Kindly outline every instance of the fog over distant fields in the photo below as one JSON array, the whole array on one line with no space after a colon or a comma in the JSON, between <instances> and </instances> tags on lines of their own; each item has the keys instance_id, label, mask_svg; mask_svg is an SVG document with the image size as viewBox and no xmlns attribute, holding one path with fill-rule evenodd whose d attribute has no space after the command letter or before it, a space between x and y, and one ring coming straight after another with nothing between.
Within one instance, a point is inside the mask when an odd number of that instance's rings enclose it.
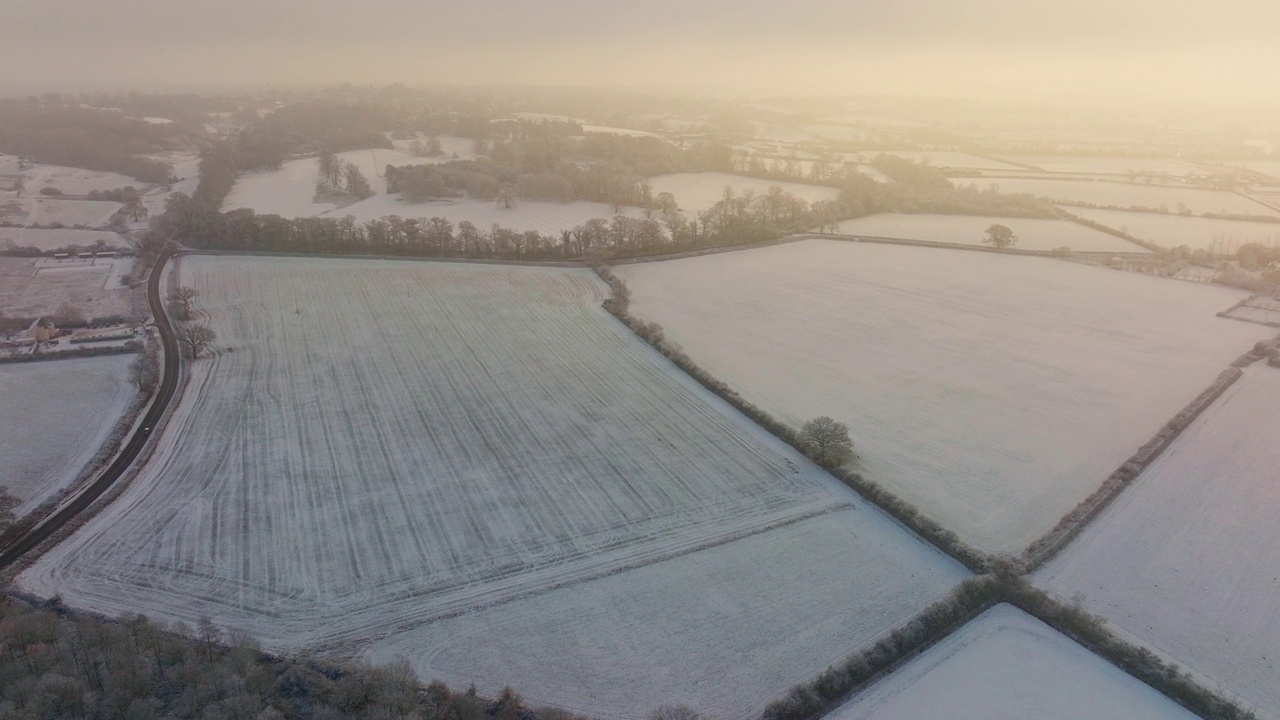
<instances>
[{"instance_id":1,"label":"fog over distant fields","mask_svg":"<svg viewBox=\"0 0 1280 720\"><path fill-rule=\"evenodd\" d=\"M639 3L610 0L479 0L453 3L389 0L354 3L344 0L223 0L216 4L151 0L4 1L0 16L0 93L22 83L176 83L199 84L376 82L712 87L732 92L943 94L976 98L1159 101L1179 99L1257 104L1277 102L1256 69L1280 66L1280 4L1264 0L1226 0L1215 3L1170 3L1157 0L1079 0L1071 4L1041 0L902 0L895 2L800 0L785 3L655 0Z\"/></svg>"}]
</instances>

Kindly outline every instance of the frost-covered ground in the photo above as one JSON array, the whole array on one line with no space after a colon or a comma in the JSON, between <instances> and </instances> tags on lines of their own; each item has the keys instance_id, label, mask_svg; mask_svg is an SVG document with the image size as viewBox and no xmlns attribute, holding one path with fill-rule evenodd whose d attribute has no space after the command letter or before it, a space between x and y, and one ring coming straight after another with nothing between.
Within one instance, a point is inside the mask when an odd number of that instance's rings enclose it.
<instances>
[{"instance_id":1,"label":"frost-covered ground","mask_svg":"<svg viewBox=\"0 0 1280 720\"><path fill-rule=\"evenodd\" d=\"M725 186L731 187L738 196L749 190L758 195L766 194L771 186L779 186L794 195L811 203L824 200L834 200L839 193L836 188L791 182L767 180L723 173L708 172L704 173L682 173L659 176L650 179L653 193L672 192L681 210L690 216L710 208L723 199Z\"/></svg>"},{"instance_id":2,"label":"frost-covered ground","mask_svg":"<svg viewBox=\"0 0 1280 720\"><path fill-rule=\"evenodd\" d=\"M1194 214L1215 213L1280 216L1278 212L1260 203L1230 192L1109 182L1014 178L957 178L950 181L957 187L974 186L984 191L993 187L1004 194L1030 194L1064 202L1080 202L1105 206L1163 209L1169 212L1180 212L1183 208Z\"/></svg>"},{"instance_id":3,"label":"frost-covered ground","mask_svg":"<svg viewBox=\"0 0 1280 720\"><path fill-rule=\"evenodd\" d=\"M1004 603L996 606L827 716L831 720L1021 720L1026 718L1112 720L1194 720L1196 716L1050 627Z\"/></svg>"},{"instance_id":4,"label":"frost-covered ground","mask_svg":"<svg viewBox=\"0 0 1280 720\"><path fill-rule=\"evenodd\" d=\"M392 215L409 218L444 217L455 225L466 220L484 231L496 224L522 231L532 230L552 235L584 223L593 218L610 218L616 214L610 205L583 201L565 203L520 201L512 208L506 208L493 201L468 199L420 203L403 202L398 195L386 195L386 181L373 172L383 173L386 165L428 164L446 161L451 158L421 158L398 151L379 149L346 152L338 156L360 166L377 194L367 199L346 205L330 202L315 202L315 189L318 178L318 159L308 158L288 162L278 171L240 175L223 209L249 208L260 214L276 214L290 218L315 216L338 217L350 215L363 222ZM622 214L640 218L640 209L624 208Z\"/></svg>"},{"instance_id":5,"label":"frost-covered ground","mask_svg":"<svg viewBox=\"0 0 1280 720\"><path fill-rule=\"evenodd\" d=\"M1210 685L1257 706L1264 717L1280 718L1280 626L1274 621L1280 609L1280 544L1277 540L1280 497L1280 371L1257 363L1213 405L1060 556L1037 573L1036 583L1068 599L1082 592L1086 609L1102 615L1126 634L1208 679Z\"/></svg>"},{"instance_id":6,"label":"frost-covered ground","mask_svg":"<svg viewBox=\"0 0 1280 720\"><path fill-rule=\"evenodd\" d=\"M1064 246L1076 251L1133 253L1147 251L1140 246L1109 234L1070 221L970 216L913 214L890 214L886 213L840 222L836 228L835 233L974 245L984 245L985 231L993 224L1002 224L1010 228L1018 238L1015 248L1019 249L1049 251Z\"/></svg>"},{"instance_id":7,"label":"frost-covered ground","mask_svg":"<svg viewBox=\"0 0 1280 720\"><path fill-rule=\"evenodd\" d=\"M140 300L141 293L121 284L121 276L134 264L131 259L56 260L47 258L0 257L0 312L10 317L24 318L58 314L64 303L75 307L88 319L112 316L135 316L134 305L135 295Z\"/></svg>"},{"instance_id":8,"label":"frost-covered ground","mask_svg":"<svg viewBox=\"0 0 1280 720\"><path fill-rule=\"evenodd\" d=\"M869 162L880 154L893 155L921 164L942 168L943 167L988 170L1018 170L1020 166L995 159L959 152L937 151L869 150L858 153L844 153L843 158L850 161Z\"/></svg>"},{"instance_id":9,"label":"frost-covered ground","mask_svg":"<svg viewBox=\"0 0 1280 720\"><path fill-rule=\"evenodd\" d=\"M1280 244L1280 223L1223 220L1156 213L1132 212L1073 207L1066 210L1082 217L1125 232L1137 238L1170 248L1185 245L1193 249L1221 248L1227 253L1245 243Z\"/></svg>"},{"instance_id":10,"label":"frost-covered ground","mask_svg":"<svg viewBox=\"0 0 1280 720\"><path fill-rule=\"evenodd\" d=\"M365 656L379 663L406 656L423 677L437 677L462 688L474 681L482 691L497 694L505 684L515 688L528 700L602 717L641 718L659 704L684 703L715 719L756 717L764 705L896 626L906 622L930 600L945 594L962 576L956 566L924 555L917 542L903 542L901 531L871 506L858 502L858 509L831 513L730 543L618 574L456 617L376 641Z\"/></svg>"},{"instance_id":11,"label":"frost-covered ground","mask_svg":"<svg viewBox=\"0 0 1280 720\"><path fill-rule=\"evenodd\" d=\"M1144 158L1029 155L1003 155L1002 158L1016 164L1034 167L1048 172L1067 173L1127 175L1131 172L1144 174L1165 175L1172 177L1211 174L1209 170L1193 164L1173 158Z\"/></svg>"},{"instance_id":12,"label":"frost-covered ground","mask_svg":"<svg viewBox=\"0 0 1280 720\"><path fill-rule=\"evenodd\" d=\"M6 218L12 222L18 222L28 225L60 225L67 227L105 228L112 215L122 207L121 203L106 201L68 200L39 197L30 199L25 205L26 215Z\"/></svg>"},{"instance_id":13,"label":"frost-covered ground","mask_svg":"<svg viewBox=\"0 0 1280 720\"><path fill-rule=\"evenodd\" d=\"M74 480L99 450L138 393L126 376L133 356L112 356L0 365L0 485L8 485L10 492L24 502L15 511L22 516Z\"/></svg>"},{"instance_id":14,"label":"frost-covered ground","mask_svg":"<svg viewBox=\"0 0 1280 720\"><path fill-rule=\"evenodd\" d=\"M1046 531L1244 351L1273 330L1214 316L1244 296L1241 292L1126 273L1049 259L838 241L812 240L760 249L618 267L633 293L632 313L662 326L694 359L738 391L795 427L820 414L848 423L861 458L858 469L916 505L969 542L988 551L1018 551Z\"/></svg>"},{"instance_id":15,"label":"frost-covered ground","mask_svg":"<svg viewBox=\"0 0 1280 720\"><path fill-rule=\"evenodd\" d=\"M799 642L729 611L745 594L772 597L767 610L794 623L818 622L837 602L877 620L907 616L949 589L963 573L956 564L912 537L800 456L696 385L599 307L606 288L589 271L442 263L193 257L183 259L179 280L200 290L199 311L220 336L213 357L193 364L191 380L154 457L122 497L21 576L25 588L109 613L135 612L191 622L205 615L224 625L250 631L272 647L359 651L365 642L526 596L587 597L599 584L569 585L657 562L675 570L636 570L666 578L673 597L702 582L700 573L732 575L705 590L703 620L724 622L697 651L722 659L749 633L764 645ZM781 594L772 566L852 584L841 599L815 594L801 584ZM676 637L686 627L666 612L645 616L617 613L610 617L656 637ZM818 672L824 662L852 649L839 643L807 647L812 665L786 663L788 677ZM563 627L544 627L547 635L520 641L564 648L564 656L590 659L592 648L566 639ZM511 654L502 643L467 648L454 674ZM591 703L591 687L558 685L538 683L552 702ZM565 676L555 653L538 660L547 678ZM776 564L762 565L760 542L782 554ZM719 545L709 561L682 558ZM778 543L750 539L777 531ZM683 669L650 665L658 676ZM455 667L432 662L433 673Z\"/></svg>"},{"instance_id":16,"label":"frost-covered ground","mask_svg":"<svg viewBox=\"0 0 1280 720\"><path fill-rule=\"evenodd\" d=\"M47 229L0 227L0 250L10 242L19 247L35 247L43 251L47 251L70 246L88 248L101 240L110 249L124 249L132 246L118 233L108 231L65 229Z\"/></svg>"}]
</instances>

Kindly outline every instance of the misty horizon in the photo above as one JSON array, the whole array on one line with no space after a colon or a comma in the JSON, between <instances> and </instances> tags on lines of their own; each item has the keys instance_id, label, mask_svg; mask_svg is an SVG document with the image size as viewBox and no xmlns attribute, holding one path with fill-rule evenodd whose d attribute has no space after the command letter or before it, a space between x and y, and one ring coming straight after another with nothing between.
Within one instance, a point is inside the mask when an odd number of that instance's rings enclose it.
<instances>
[{"instance_id":1,"label":"misty horizon","mask_svg":"<svg viewBox=\"0 0 1280 720\"><path fill-rule=\"evenodd\" d=\"M6 9L0 29L0 61L11 70L0 75L0 93L21 94L48 89L261 88L288 89L340 84L535 86L645 89L744 96L781 95L805 97L861 95L940 96L963 99L1141 106L1146 103L1257 107L1278 103L1258 82L1259 69L1280 66L1280 51L1273 42L1280 25L1280 7L1247 0L1186 8L1140 0L1112 3L1095 1L1063 6L994 0L958 5L919 0L887 6L815 3L743 7L715 1L690 8L665 0L638 5L561 0L535 7L491 1L462 6L424 6L399 0L358 7L336 2L276 2L265 8L245 0L229 0L214 13L146 0L71 6L21 1Z\"/></svg>"}]
</instances>

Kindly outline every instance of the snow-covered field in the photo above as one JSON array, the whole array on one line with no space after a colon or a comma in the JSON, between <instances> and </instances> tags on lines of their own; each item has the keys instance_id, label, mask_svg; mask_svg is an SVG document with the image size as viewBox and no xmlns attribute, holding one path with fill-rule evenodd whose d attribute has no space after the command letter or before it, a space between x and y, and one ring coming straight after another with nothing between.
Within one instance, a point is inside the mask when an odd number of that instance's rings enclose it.
<instances>
[{"instance_id":1,"label":"snow-covered field","mask_svg":"<svg viewBox=\"0 0 1280 720\"><path fill-rule=\"evenodd\" d=\"M914 214L892 214L886 213L840 222L834 232L841 234L896 238L984 246L985 230L993 224L1002 224L1010 228L1018 238L1016 249L1047 251L1064 246L1076 251L1132 253L1147 251L1140 246L1109 234L1065 220L1049 220L991 217Z\"/></svg>"},{"instance_id":2,"label":"snow-covered field","mask_svg":"<svg viewBox=\"0 0 1280 720\"><path fill-rule=\"evenodd\" d=\"M1254 342L1268 336L1269 329L1214 316L1244 295L1224 288L1176 282L1050 259L812 239L761 249L618 267L633 293L632 313L662 326L694 359L745 396L794 426L823 414L848 424L860 455L859 470L921 508L969 542L987 551L1018 551L1047 530Z\"/></svg>"},{"instance_id":3,"label":"snow-covered field","mask_svg":"<svg viewBox=\"0 0 1280 720\"><path fill-rule=\"evenodd\" d=\"M127 249L131 245L120 235L114 232L93 230L20 228L0 227L0 250L10 242L19 247L35 247L43 251L47 251L70 246L88 248L101 240L109 249Z\"/></svg>"},{"instance_id":4,"label":"snow-covered field","mask_svg":"<svg viewBox=\"0 0 1280 720\"><path fill-rule=\"evenodd\" d=\"M847 161L868 162L880 154L893 155L921 164L939 168L950 168L992 170L1015 170L1024 169L1014 164L961 152L936 151L874 150L858 153L847 153L842 156Z\"/></svg>"},{"instance_id":5,"label":"snow-covered field","mask_svg":"<svg viewBox=\"0 0 1280 720\"><path fill-rule=\"evenodd\" d=\"M1135 237L1166 247L1185 245L1193 249L1219 248L1226 252L1232 252L1244 243L1280 244L1280 223L1225 220L1153 213L1117 211L1075 207L1066 207L1068 211L1079 216L1125 232Z\"/></svg>"},{"instance_id":6,"label":"snow-covered field","mask_svg":"<svg viewBox=\"0 0 1280 720\"><path fill-rule=\"evenodd\" d=\"M952 180L952 184L960 187L971 185L983 190L995 187L999 192L1009 194L1030 194L1064 202L1077 202L1125 208L1138 207L1178 212L1184 209L1194 214L1214 213L1280 216L1277 212L1257 202L1230 192L1109 182L1013 178L959 178Z\"/></svg>"},{"instance_id":7,"label":"snow-covered field","mask_svg":"<svg viewBox=\"0 0 1280 720\"><path fill-rule=\"evenodd\" d=\"M40 190L47 187L55 188L68 195L85 195L94 190L103 191L119 189L131 186L142 190L148 185L130 177L115 173L95 171L79 168L40 164L34 164L21 172L27 194L33 196L39 195ZM0 167L0 172L11 171L17 173L16 164L10 169L7 164Z\"/></svg>"},{"instance_id":8,"label":"snow-covered field","mask_svg":"<svg viewBox=\"0 0 1280 720\"><path fill-rule=\"evenodd\" d=\"M669 560L711 547L745 547L735 585L710 586L704 618L721 617L720 631L702 630L728 648L745 634L763 637L762 644L794 642L730 612L741 594L772 593L777 580L760 565L758 533L778 531L786 567L827 577L861 566L844 598L804 597L809 589L792 588L769 607L779 616L827 617L832 603L852 603L870 618L905 617L947 590L963 573L952 561L907 534L816 467L696 385L599 307L606 288L587 270L440 263L194 257L183 259L179 280L200 290L199 311L219 334L213 357L193 364L191 380L153 459L119 500L21 576L24 588L110 613L135 612L191 622L202 616L256 634L270 647L359 651L365 641L550 590L580 597L569 585L657 562L693 562L710 574L726 572L723 548L709 562ZM787 663L786 674L804 676L850 647L810 645L811 665ZM592 703L590 687L543 684L549 702ZM500 644L466 648L456 675L484 657L496 662L511 654ZM682 621L664 612L647 617L645 631L663 638ZM664 572L674 590L701 582L687 570ZM566 672L553 654L537 659L547 677ZM567 642L559 625L549 637L521 639L542 646ZM568 645L566 655L588 660L592 649ZM703 672L703 668L653 667L652 673ZM623 613L617 623L641 622ZM443 674L455 665L432 663Z\"/></svg>"},{"instance_id":9,"label":"snow-covered field","mask_svg":"<svg viewBox=\"0 0 1280 720\"><path fill-rule=\"evenodd\" d=\"M0 485L7 485L11 493L24 502L16 508L16 515L23 515L74 480L101 447L136 396L136 390L127 378L127 370L134 356L112 356L0 365Z\"/></svg>"},{"instance_id":10,"label":"snow-covered field","mask_svg":"<svg viewBox=\"0 0 1280 720\"><path fill-rule=\"evenodd\" d=\"M1127 175L1131 172L1140 174L1163 175L1173 177L1212 174L1208 169L1174 158L1145 158L1031 155L1008 155L1002 157L1010 162L1038 168L1045 171L1063 173Z\"/></svg>"},{"instance_id":11,"label":"snow-covered field","mask_svg":"<svg viewBox=\"0 0 1280 720\"><path fill-rule=\"evenodd\" d=\"M830 720L1020 720L1026 718L1112 720L1194 720L1196 716L1050 627L1004 603L993 608L826 717Z\"/></svg>"},{"instance_id":12,"label":"snow-covered field","mask_svg":"<svg viewBox=\"0 0 1280 720\"><path fill-rule=\"evenodd\" d=\"M1086 609L1103 615L1123 632L1203 676L1229 696L1237 696L1258 707L1263 717L1280 718L1280 627L1274 620L1280 609L1280 545L1276 517L1280 510L1280 450L1275 442L1280 433L1280 370L1257 363L1213 405L1092 525L1063 554L1038 572L1036 583L1066 598L1082 592Z\"/></svg>"},{"instance_id":13,"label":"snow-covered field","mask_svg":"<svg viewBox=\"0 0 1280 720\"><path fill-rule=\"evenodd\" d=\"M65 227L74 227L101 228L107 226L112 215L122 207L121 203L106 201L70 200L43 198L33 198L27 206L28 210L26 218L9 218L30 225L61 225Z\"/></svg>"},{"instance_id":14,"label":"snow-covered field","mask_svg":"<svg viewBox=\"0 0 1280 720\"><path fill-rule=\"evenodd\" d=\"M552 235L584 223L593 218L610 218L616 214L608 204L579 201L566 203L519 201L515 208L505 208L493 201L467 199L422 203L406 203L396 195L386 195L386 179L375 176L374 167L382 174L386 165L427 164L441 162L445 159L422 158L396 151L380 149L343 152L338 156L360 166L377 194L365 200L342 206L332 202L314 202L319 160L310 158L286 162L280 171L254 173L240 176L224 206L224 210L247 208L263 214L276 214L290 218L316 216L339 217L350 215L363 222L392 215L410 218L444 217L455 225L467 220L486 232L494 223L521 231L533 230ZM636 208L624 208L624 215L639 217L642 212Z\"/></svg>"},{"instance_id":15,"label":"snow-covered field","mask_svg":"<svg viewBox=\"0 0 1280 720\"><path fill-rule=\"evenodd\" d=\"M838 190L834 188L800 183L760 179L723 173L680 173L654 177L650 181L654 195L663 192L671 192L684 213L690 216L710 208L723 199L725 186L730 186L738 196L749 190L759 195L766 194L771 186L779 186L794 195L811 203L836 198Z\"/></svg>"},{"instance_id":16,"label":"snow-covered field","mask_svg":"<svg viewBox=\"0 0 1280 720\"><path fill-rule=\"evenodd\" d=\"M658 704L684 703L715 719L757 717L764 705L908 619L930 600L941 597L961 578L956 566L922 556L920 547L898 540L899 530L863 502L858 509L827 514L710 549L450 619L376 641L366 655L379 663L406 656L423 677L439 677L459 688L475 682L481 691L495 694L508 684L534 704L558 706L599 717L642 718Z\"/></svg>"},{"instance_id":17,"label":"snow-covered field","mask_svg":"<svg viewBox=\"0 0 1280 720\"><path fill-rule=\"evenodd\" d=\"M57 314L63 304L71 304L88 319L119 315L133 317L135 291L120 283L121 275L132 267L132 259L95 259L90 261L72 260L59 261L47 258L0 257L0 314L22 318Z\"/></svg>"}]
</instances>

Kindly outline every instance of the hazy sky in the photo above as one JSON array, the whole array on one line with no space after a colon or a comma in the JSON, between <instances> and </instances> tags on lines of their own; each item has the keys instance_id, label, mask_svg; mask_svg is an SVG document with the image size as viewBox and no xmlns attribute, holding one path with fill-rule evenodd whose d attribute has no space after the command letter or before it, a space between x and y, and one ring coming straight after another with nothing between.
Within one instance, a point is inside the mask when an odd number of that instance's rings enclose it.
<instances>
[{"instance_id":1,"label":"hazy sky","mask_svg":"<svg viewBox=\"0 0 1280 720\"><path fill-rule=\"evenodd\" d=\"M665 86L713 85L736 91L808 94L880 93L1075 100L1142 99L1280 103L1276 72L1280 67L1280 3L1275 0L851 0L649 0L645 2L605 0L211 0L0 0L0 84L105 82L129 85L151 83L230 84L370 82Z\"/></svg>"}]
</instances>

